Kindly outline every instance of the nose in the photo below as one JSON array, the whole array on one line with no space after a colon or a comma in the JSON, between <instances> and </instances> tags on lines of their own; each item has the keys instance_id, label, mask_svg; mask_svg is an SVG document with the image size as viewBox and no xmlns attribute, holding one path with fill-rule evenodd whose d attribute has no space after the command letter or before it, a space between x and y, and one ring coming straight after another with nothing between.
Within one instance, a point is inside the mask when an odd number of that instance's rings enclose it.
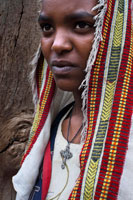
<instances>
[{"instance_id":1,"label":"nose","mask_svg":"<svg viewBox=\"0 0 133 200\"><path fill-rule=\"evenodd\" d=\"M65 30L59 29L61 30L57 30L55 33L55 34L53 42L51 49L57 53L57 54L61 54L65 52L70 52L73 48L72 42L71 41L69 37L69 33Z\"/></svg>"}]
</instances>

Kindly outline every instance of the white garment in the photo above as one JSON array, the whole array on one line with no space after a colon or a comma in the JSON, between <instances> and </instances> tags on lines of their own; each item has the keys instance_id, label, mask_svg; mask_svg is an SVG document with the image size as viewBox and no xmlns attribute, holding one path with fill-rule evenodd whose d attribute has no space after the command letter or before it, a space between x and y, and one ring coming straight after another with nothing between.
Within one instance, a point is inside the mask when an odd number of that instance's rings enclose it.
<instances>
[{"instance_id":1,"label":"white garment","mask_svg":"<svg viewBox=\"0 0 133 200\"><path fill-rule=\"evenodd\" d=\"M66 169L62 170L61 167L62 160L60 155L60 151L65 149L67 142L63 136L62 137L61 128L62 120L59 125L57 136L55 142L55 150L53 158L52 169L53 167L52 175L52 179L50 185L49 191L46 200L48 200L53 197L61 191L64 186L66 182L67 177L67 173ZM132 116L132 124L130 132L130 136L129 141L128 148L125 160L122 177L121 176L120 186L118 194L118 200L133 200L133 114ZM73 158L67 161L70 170L70 178L67 186L64 191L61 195L59 199L60 200L67 200L74 186L80 172L80 168L79 158L80 154L83 144L71 144L71 151L73 154ZM54 199L57 200L57 199L58 198ZM57 176L54 175L56 174Z\"/></svg>"},{"instance_id":2,"label":"white garment","mask_svg":"<svg viewBox=\"0 0 133 200\"><path fill-rule=\"evenodd\" d=\"M61 121L58 127L57 134L55 141L53 158L52 165L52 172L50 185L48 193L46 200L48 200L54 197L61 192L65 185L67 181L67 177L68 178L68 182L65 188L61 194L60 197L55 198L55 200L59 199L60 200L64 200L68 199L71 193L73 188L75 185L76 181L79 176L80 172L80 162L79 158L83 143L79 144L75 144L71 143L70 146L70 151L73 155L73 157L65 162L68 166L69 172L69 179L68 177L68 173L66 168L64 169L61 168L62 160L60 153L60 151L65 149L68 143L66 139L63 136L61 131L61 127L63 119L68 115L66 114ZM69 112L68 110L67 114Z\"/></svg>"},{"instance_id":3,"label":"white garment","mask_svg":"<svg viewBox=\"0 0 133 200\"><path fill-rule=\"evenodd\" d=\"M128 145L128 149L126 155L123 171L121 178L120 186L118 194L118 200L133 200L133 116L132 114L132 118L131 127L129 141Z\"/></svg>"}]
</instances>

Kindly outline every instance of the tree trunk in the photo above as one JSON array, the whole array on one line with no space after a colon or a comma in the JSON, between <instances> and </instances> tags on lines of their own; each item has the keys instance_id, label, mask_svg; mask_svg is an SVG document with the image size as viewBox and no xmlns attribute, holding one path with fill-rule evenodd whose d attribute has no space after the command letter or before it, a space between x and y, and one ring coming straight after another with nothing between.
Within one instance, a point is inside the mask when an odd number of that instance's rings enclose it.
<instances>
[{"instance_id":1,"label":"tree trunk","mask_svg":"<svg viewBox=\"0 0 133 200\"><path fill-rule=\"evenodd\" d=\"M38 0L0 0L0 200L15 200L15 192L14 192L11 180L13 175L17 172L20 166L20 161L24 152L25 147L28 137L30 129L32 124L34 108L32 101L31 87L28 78L32 68L29 64L34 54L37 49L40 39L40 32L39 27L37 22L40 5Z\"/></svg>"}]
</instances>

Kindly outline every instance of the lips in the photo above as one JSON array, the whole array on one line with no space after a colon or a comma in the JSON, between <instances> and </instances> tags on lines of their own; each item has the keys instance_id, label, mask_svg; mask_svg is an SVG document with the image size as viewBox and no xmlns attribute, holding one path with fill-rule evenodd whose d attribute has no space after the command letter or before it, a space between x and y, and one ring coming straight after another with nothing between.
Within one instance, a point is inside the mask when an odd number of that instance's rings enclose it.
<instances>
[{"instance_id":1,"label":"lips","mask_svg":"<svg viewBox=\"0 0 133 200\"><path fill-rule=\"evenodd\" d=\"M51 69L54 74L65 74L70 72L75 69L76 69L76 65L68 61L62 61L64 60L59 61L55 60L56 61L52 61L51 65Z\"/></svg>"}]
</instances>

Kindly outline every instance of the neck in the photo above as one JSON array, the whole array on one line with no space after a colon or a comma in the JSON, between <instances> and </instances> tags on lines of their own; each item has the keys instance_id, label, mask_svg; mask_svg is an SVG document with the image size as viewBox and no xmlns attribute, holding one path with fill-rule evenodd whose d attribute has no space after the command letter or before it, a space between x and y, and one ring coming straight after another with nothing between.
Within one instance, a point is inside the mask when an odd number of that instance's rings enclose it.
<instances>
[{"instance_id":1,"label":"neck","mask_svg":"<svg viewBox=\"0 0 133 200\"><path fill-rule=\"evenodd\" d=\"M78 130L82 124L83 120L82 106L81 93L80 91L76 92L73 92L74 97L75 101L75 102L72 112L71 120L71 124L70 129L69 136L68 140L71 141L75 134ZM62 128L63 135L67 140L67 132L70 118L69 117L67 118L63 121ZM74 138L73 143L77 143L77 144L81 142L81 137L80 132L75 139Z\"/></svg>"},{"instance_id":2,"label":"neck","mask_svg":"<svg viewBox=\"0 0 133 200\"><path fill-rule=\"evenodd\" d=\"M82 117L83 116L82 113L82 101L81 96L82 92L78 90L78 92L76 91L77 92L73 92L75 102L73 111L73 115L77 115Z\"/></svg>"}]
</instances>

